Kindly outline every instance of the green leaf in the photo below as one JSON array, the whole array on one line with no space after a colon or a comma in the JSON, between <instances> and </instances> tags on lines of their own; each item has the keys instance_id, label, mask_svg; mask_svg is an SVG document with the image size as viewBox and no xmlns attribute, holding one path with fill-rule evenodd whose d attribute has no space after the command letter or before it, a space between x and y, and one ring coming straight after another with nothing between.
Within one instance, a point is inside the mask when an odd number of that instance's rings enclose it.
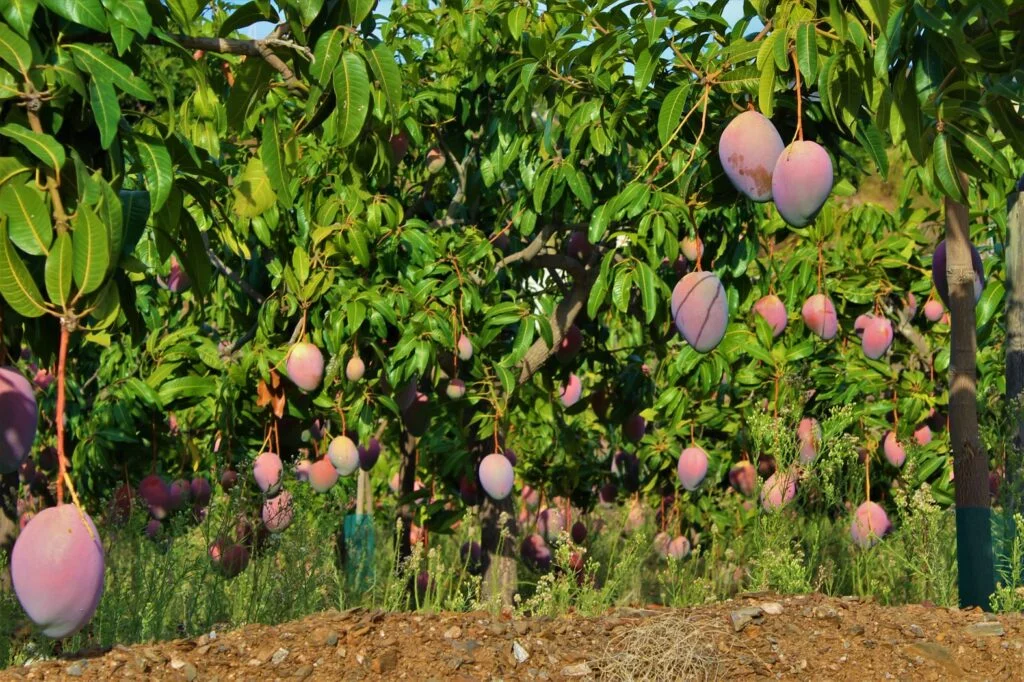
<instances>
[{"instance_id":1,"label":"green leaf","mask_svg":"<svg viewBox=\"0 0 1024 682\"><path fill-rule=\"evenodd\" d=\"M146 180L150 195L151 212L155 213L160 210L170 194L173 184L173 170L170 155L163 141L157 138L136 134L131 139L131 144Z\"/></svg>"},{"instance_id":2,"label":"green leaf","mask_svg":"<svg viewBox=\"0 0 1024 682\"><path fill-rule=\"evenodd\" d=\"M271 8L269 3L263 2L247 2L236 9L222 24L218 33L218 37L228 37L232 32L259 22L266 21L276 23L279 19L278 15Z\"/></svg>"},{"instance_id":3,"label":"green leaf","mask_svg":"<svg viewBox=\"0 0 1024 682\"><path fill-rule=\"evenodd\" d=\"M9 25L23 37L28 38L34 15L38 4L38 0L5 0L0 5L0 12Z\"/></svg>"},{"instance_id":4,"label":"green leaf","mask_svg":"<svg viewBox=\"0 0 1024 682\"><path fill-rule=\"evenodd\" d=\"M201 232L191 214L186 211L182 211L181 232L184 244L182 248L177 249L182 265L192 281L196 291L201 296L205 296L210 290L213 275L211 262Z\"/></svg>"},{"instance_id":5,"label":"green leaf","mask_svg":"<svg viewBox=\"0 0 1024 682\"><path fill-rule=\"evenodd\" d=\"M589 184L584 174L575 168L572 161L562 164L561 168L564 177L574 195L577 197L586 209L590 209L593 203L593 199Z\"/></svg>"},{"instance_id":6,"label":"green leaf","mask_svg":"<svg viewBox=\"0 0 1024 682\"><path fill-rule=\"evenodd\" d=\"M47 312L41 293L23 261L14 249L9 237L6 221L0 219L0 293L14 311L26 318L39 317Z\"/></svg>"},{"instance_id":7,"label":"green leaf","mask_svg":"<svg viewBox=\"0 0 1024 682\"><path fill-rule=\"evenodd\" d=\"M269 178L260 159L254 156L248 162L241 175L237 178L232 191L234 199L234 211L238 216L252 218L260 215L274 204L276 197Z\"/></svg>"},{"instance_id":8,"label":"green leaf","mask_svg":"<svg viewBox=\"0 0 1024 682\"><path fill-rule=\"evenodd\" d=\"M650 83L657 68L659 61L650 50L644 50L636 60L634 78L634 88L639 97Z\"/></svg>"},{"instance_id":9,"label":"green leaf","mask_svg":"<svg viewBox=\"0 0 1024 682\"><path fill-rule=\"evenodd\" d=\"M140 190L120 190L118 194L122 209L122 221L124 228L124 239L122 249L122 255L129 255L133 253L143 233L150 214L150 203L149 192Z\"/></svg>"},{"instance_id":10,"label":"green leaf","mask_svg":"<svg viewBox=\"0 0 1024 682\"><path fill-rule=\"evenodd\" d=\"M879 172L883 178L887 177L889 167L886 146L881 132L872 120L868 120L860 125L857 135L857 139L875 162Z\"/></svg>"},{"instance_id":11,"label":"green leaf","mask_svg":"<svg viewBox=\"0 0 1024 682\"><path fill-rule=\"evenodd\" d=\"M397 119L400 114L402 99L402 82L401 73L395 59L394 54L385 44L381 43L371 50L365 50L364 54L378 82L387 102L393 118Z\"/></svg>"},{"instance_id":12,"label":"green leaf","mask_svg":"<svg viewBox=\"0 0 1024 682\"><path fill-rule=\"evenodd\" d=\"M73 257L72 238L66 231L58 235L46 261L44 272L44 283L50 301L62 308L66 309L71 290Z\"/></svg>"},{"instance_id":13,"label":"green leaf","mask_svg":"<svg viewBox=\"0 0 1024 682\"><path fill-rule=\"evenodd\" d=\"M764 116L771 118L774 104L773 99L775 80L775 66L773 62L769 61L765 65L761 73L759 84L759 107Z\"/></svg>"},{"instance_id":14,"label":"green leaf","mask_svg":"<svg viewBox=\"0 0 1024 682\"><path fill-rule=\"evenodd\" d=\"M91 78L89 82L89 99L95 120L100 133L100 140L101 146L104 150L108 149L116 134L121 112L115 90L107 81Z\"/></svg>"},{"instance_id":15,"label":"green leaf","mask_svg":"<svg viewBox=\"0 0 1024 682\"><path fill-rule=\"evenodd\" d=\"M377 0L347 0L347 5L350 17L351 25L358 26L365 19L372 9Z\"/></svg>"},{"instance_id":16,"label":"green leaf","mask_svg":"<svg viewBox=\"0 0 1024 682\"><path fill-rule=\"evenodd\" d=\"M176 400L202 398L212 393L216 388L217 384L215 379L211 377L186 376L164 382L158 390L158 396L161 403L166 407Z\"/></svg>"},{"instance_id":17,"label":"green leaf","mask_svg":"<svg viewBox=\"0 0 1024 682\"><path fill-rule=\"evenodd\" d=\"M292 198L289 190L290 174L285 162L284 143L278 121L277 110L272 110L267 114L263 129L263 136L260 147L260 156L272 187L282 204L290 208L292 204Z\"/></svg>"},{"instance_id":18,"label":"green leaf","mask_svg":"<svg viewBox=\"0 0 1024 682\"><path fill-rule=\"evenodd\" d=\"M0 22L0 61L5 62L23 74L27 75L32 63L32 52L28 42L19 36L7 26Z\"/></svg>"},{"instance_id":19,"label":"green leaf","mask_svg":"<svg viewBox=\"0 0 1024 682\"><path fill-rule=\"evenodd\" d=\"M102 284L108 268L110 256L109 247L109 235L107 229L91 207L87 205L80 205L72 221L73 259L73 275L79 291L79 295L86 295L94 291Z\"/></svg>"},{"instance_id":20,"label":"green leaf","mask_svg":"<svg viewBox=\"0 0 1024 682\"><path fill-rule=\"evenodd\" d=\"M532 195L534 211L539 215L543 213L543 208L548 189L551 183L553 173L553 169L550 165L545 165L536 178Z\"/></svg>"},{"instance_id":21,"label":"green leaf","mask_svg":"<svg viewBox=\"0 0 1024 682\"><path fill-rule=\"evenodd\" d=\"M612 302L620 312L626 313L628 309L632 287L632 282L634 275L633 271L620 266L617 270L612 288Z\"/></svg>"},{"instance_id":22,"label":"green leaf","mask_svg":"<svg viewBox=\"0 0 1024 682\"><path fill-rule=\"evenodd\" d=\"M945 194L954 199L961 202L966 201L964 189L961 183L953 157L951 145L948 139L947 134L943 132L936 135L933 145L932 162L936 180Z\"/></svg>"},{"instance_id":23,"label":"green leaf","mask_svg":"<svg viewBox=\"0 0 1024 682\"><path fill-rule=\"evenodd\" d=\"M13 179L18 175L31 172L32 168L24 165L22 161L14 157L4 157L0 156L0 186Z\"/></svg>"},{"instance_id":24,"label":"green leaf","mask_svg":"<svg viewBox=\"0 0 1024 682\"><path fill-rule=\"evenodd\" d=\"M107 23L105 14L99 0L42 0L43 5L62 17L86 27L102 32L107 31Z\"/></svg>"},{"instance_id":25,"label":"green leaf","mask_svg":"<svg viewBox=\"0 0 1024 682\"><path fill-rule=\"evenodd\" d=\"M310 66L310 75L317 80L321 86L326 86L332 75L341 55L344 33L341 28L335 28L322 34L318 40L314 49L314 60Z\"/></svg>"},{"instance_id":26,"label":"green leaf","mask_svg":"<svg viewBox=\"0 0 1024 682\"><path fill-rule=\"evenodd\" d=\"M509 12L507 19L507 23L510 34L513 38L518 39L522 36L528 13L527 8L521 5L518 5Z\"/></svg>"},{"instance_id":27,"label":"green leaf","mask_svg":"<svg viewBox=\"0 0 1024 682\"><path fill-rule=\"evenodd\" d=\"M343 147L350 145L359 137L369 108L369 80L363 59L356 54L346 52L341 59L334 73L334 86L338 107L336 111L337 120L338 142Z\"/></svg>"},{"instance_id":28,"label":"green leaf","mask_svg":"<svg viewBox=\"0 0 1024 682\"><path fill-rule=\"evenodd\" d=\"M1003 153L997 150L987 137L973 133L967 133L963 140L966 148L974 157L993 170L996 174L1006 177L1013 177L1013 170Z\"/></svg>"},{"instance_id":29,"label":"green leaf","mask_svg":"<svg viewBox=\"0 0 1024 682\"><path fill-rule=\"evenodd\" d=\"M797 61L799 67L807 82L814 82L817 75L817 47L815 33L815 27L811 24L803 24L797 29L796 40Z\"/></svg>"},{"instance_id":30,"label":"green leaf","mask_svg":"<svg viewBox=\"0 0 1024 682\"><path fill-rule=\"evenodd\" d=\"M72 51L73 60L78 67L95 78L108 82L127 94L144 101L155 101L155 97L146 82L134 75L131 69L125 64L95 47L78 43L70 43L65 46Z\"/></svg>"},{"instance_id":31,"label":"green leaf","mask_svg":"<svg viewBox=\"0 0 1024 682\"><path fill-rule=\"evenodd\" d=\"M588 228L588 241L592 244L599 244L608 228L610 219L608 210L609 204L601 204L593 213Z\"/></svg>"},{"instance_id":32,"label":"green leaf","mask_svg":"<svg viewBox=\"0 0 1024 682\"><path fill-rule=\"evenodd\" d=\"M662 101L657 124L659 139L662 145L668 145L671 138L681 121L687 97L691 86L687 84L683 84L670 91Z\"/></svg>"},{"instance_id":33,"label":"green leaf","mask_svg":"<svg viewBox=\"0 0 1024 682\"><path fill-rule=\"evenodd\" d=\"M43 193L32 184L24 185L9 183L0 188L0 215L7 215L11 241L28 255L43 255L48 253L53 237L53 232L50 212L45 202Z\"/></svg>"},{"instance_id":34,"label":"green leaf","mask_svg":"<svg viewBox=\"0 0 1024 682\"><path fill-rule=\"evenodd\" d=\"M0 135L13 139L21 144L34 156L48 165L55 170L59 170L66 160L64 149L53 137L42 133L37 133L18 124L11 123L0 126Z\"/></svg>"},{"instance_id":35,"label":"green leaf","mask_svg":"<svg viewBox=\"0 0 1024 682\"><path fill-rule=\"evenodd\" d=\"M103 0L103 4L117 21L144 37L148 36L152 27L152 17L143 0Z\"/></svg>"},{"instance_id":36,"label":"green leaf","mask_svg":"<svg viewBox=\"0 0 1024 682\"><path fill-rule=\"evenodd\" d=\"M652 269L645 263L641 263L637 265L636 273L636 277L640 290L642 303L645 314L645 319L648 324L654 319L658 306L656 292L657 291L655 275Z\"/></svg>"}]
</instances>

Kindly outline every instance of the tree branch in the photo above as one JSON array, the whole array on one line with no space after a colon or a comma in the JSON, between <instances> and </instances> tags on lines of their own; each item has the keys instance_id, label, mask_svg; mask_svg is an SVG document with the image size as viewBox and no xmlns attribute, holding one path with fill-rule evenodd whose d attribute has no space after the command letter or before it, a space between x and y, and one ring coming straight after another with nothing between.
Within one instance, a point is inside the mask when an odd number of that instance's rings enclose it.
<instances>
[{"instance_id":1,"label":"tree branch","mask_svg":"<svg viewBox=\"0 0 1024 682\"><path fill-rule=\"evenodd\" d=\"M206 232L201 232L202 237L207 255L212 265L220 272L226 276L234 283L251 299L258 304L262 305L266 298L255 290L219 258L210 247L208 236Z\"/></svg>"},{"instance_id":2,"label":"tree branch","mask_svg":"<svg viewBox=\"0 0 1024 682\"><path fill-rule=\"evenodd\" d=\"M545 340L541 338L534 342L519 364L520 370L518 384L522 385L531 378L550 357L555 354L567 332L574 322L579 313L583 311L593 283L590 277L584 277L576 280L570 294L560 302L548 320L552 330L552 346L548 346Z\"/></svg>"}]
</instances>

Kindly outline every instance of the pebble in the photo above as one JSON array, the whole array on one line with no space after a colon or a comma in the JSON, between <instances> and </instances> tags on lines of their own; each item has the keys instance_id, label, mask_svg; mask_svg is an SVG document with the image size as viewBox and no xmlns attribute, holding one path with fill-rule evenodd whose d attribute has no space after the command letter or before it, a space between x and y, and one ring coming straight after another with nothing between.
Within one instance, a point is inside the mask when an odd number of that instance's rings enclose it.
<instances>
[{"instance_id":1,"label":"pebble","mask_svg":"<svg viewBox=\"0 0 1024 682\"><path fill-rule=\"evenodd\" d=\"M784 609L782 604L778 602L765 602L760 604L761 610L766 614L775 616L783 614Z\"/></svg>"},{"instance_id":2,"label":"pebble","mask_svg":"<svg viewBox=\"0 0 1024 682\"><path fill-rule=\"evenodd\" d=\"M917 638L924 638L925 634L924 630L920 626L915 624L910 624L907 629L911 635Z\"/></svg>"},{"instance_id":3,"label":"pebble","mask_svg":"<svg viewBox=\"0 0 1024 682\"><path fill-rule=\"evenodd\" d=\"M967 626L966 630L967 634L976 637L988 637L995 636L1000 637L1004 635L1005 631L1001 623L997 621L982 621Z\"/></svg>"},{"instance_id":4,"label":"pebble","mask_svg":"<svg viewBox=\"0 0 1024 682\"><path fill-rule=\"evenodd\" d=\"M382 675L386 674L394 670L397 666L397 654L393 651L388 651L371 661L371 668L374 673Z\"/></svg>"},{"instance_id":5,"label":"pebble","mask_svg":"<svg viewBox=\"0 0 1024 682\"><path fill-rule=\"evenodd\" d=\"M326 645L332 647L337 646L340 637L338 633L334 631L330 631L325 635L323 640Z\"/></svg>"},{"instance_id":6,"label":"pebble","mask_svg":"<svg viewBox=\"0 0 1024 682\"><path fill-rule=\"evenodd\" d=\"M579 677L591 675L593 671L586 662L582 662L576 664L563 667L560 673L562 676L569 677Z\"/></svg>"},{"instance_id":7,"label":"pebble","mask_svg":"<svg viewBox=\"0 0 1024 682\"><path fill-rule=\"evenodd\" d=\"M273 654L271 658L271 663L274 665L279 665L286 659L290 652L287 648L278 648Z\"/></svg>"},{"instance_id":8,"label":"pebble","mask_svg":"<svg viewBox=\"0 0 1024 682\"><path fill-rule=\"evenodd\" d=\"M529 657L528 651L517 640L513 642L512 651L514 657L517 663L520 664L524 663Z\"/></svg>"},{"instance_id":9,"label":"pebble","mask_svg":"<svg viewBox=\"0 0 1024 682\"><path fill-rule=\"evenodd\" d=\"M313 666L308 664L298 667L293 674L293 677L300 680L304 679L310 676L313 672Z\"/></svg>"},{"instance_id":10,"label":"pebble","mask_svg":"<svg viewBox=\"0 0 1024 682\"><path fill-rule=\"evenodd\" d=\"M81 677L84 673L85 668L87 664L83 661L76 661L67 668L65 672L68 676L75 677Z\"/></svg>"},{"instance_id":11,"label":"pebble","mask_svg":"<svg viewBox=\"0 0 1024 682\"><path fill-rule=\"evenodd\" d=\"M488 629L491 635L496 636L503 636L506 632L506 626L502 623L492 623Z\"/></svg>"},{"instance_id":12,"label":"pebble","mask_svg":"<svg viewBox=\"0 0 1024 682\"><path fill-rule=\"evenodd\" d=\"M528 633L530 629L530 623L525 620L518 620L513 622L513 628L518 635L524 635Z\"/></svg>"},{"instance_id":13,"label":"pebble","mask_svg":"<svg viewBox=\"0 0 1024 682\"><path fill-rule=\"evenodd\" d=\"M764 612L760 607L755 606L753 607L746 607L732 611L730 617L734 632L740 632L745 629L748 625L762 623Z\"/></svg>"},{"instance_id":14,"label":"pebble","mask_svg":"<svg viewBox=\"0 0 1024 682\"><path fill-rule=\"evenodd\" d=\"M186 663L181 672L182 672L188 682L193 682L198 676L198 670L194 665L190 663Z\"/></svg>"},{"instance_id":15,"label":"pebble","mask_svg":"<svg viewBox=\"0 0 1024 682\"><path fill-rule=\"evenodd\" d=\"M444 639L459 639L462 634L462 629L458 625L454 625L446 630L443 634Z\"/></svg>"}]
</instances>

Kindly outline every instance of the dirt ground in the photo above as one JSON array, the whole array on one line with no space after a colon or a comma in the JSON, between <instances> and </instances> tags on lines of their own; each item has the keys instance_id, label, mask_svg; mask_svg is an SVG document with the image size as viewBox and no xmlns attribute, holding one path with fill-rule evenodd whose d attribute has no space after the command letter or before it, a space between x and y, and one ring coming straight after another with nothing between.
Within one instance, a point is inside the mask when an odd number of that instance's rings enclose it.
<instances>
[{"instance_id":1,"label":"dirt ground","mask_svg":"<svg viewBox=\"0 0 1024 682\"><path fill-rule=\"evenodd\" d=\"M940 608L925 604L893 608L854 598L830 598L819 595L784 597L767 594L748 594L731 601L684 610L657 608L616 610L600 617L514 618L483 613L387 614L359 610L325 613L277 626L252 625L233 631L210 633L197 638L125 647L30 664L0 672L0 680L112 679L157 680L474 680L705 679L750 680L767 678L817 680L1024 680L1024 617L1020 614L994 616L977 611Z\"/></svg>"}]
</instances>

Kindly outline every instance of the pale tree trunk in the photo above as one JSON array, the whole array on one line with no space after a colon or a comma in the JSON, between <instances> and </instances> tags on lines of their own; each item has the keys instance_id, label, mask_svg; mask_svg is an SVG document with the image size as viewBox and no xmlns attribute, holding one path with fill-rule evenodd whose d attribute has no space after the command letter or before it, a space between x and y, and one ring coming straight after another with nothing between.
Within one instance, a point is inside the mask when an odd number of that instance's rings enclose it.
<instances>
[{"instance_id":1,"label":"pale tree trunk","mask_svg":"<svg viewBox=\"0 0 1024 682\"><path fill-rule=\"evenodd\" d=\"M408 432L403 425L401 429L401 458L399 474L399 498L405 498L413 493L416 479L416 459L417 438ZM401 571L405 562L412 554L411 535L411 529L414 513L414 505L404 504L399 507L398 518L401 525L398 541L398 559L397 570ZM415 585L415 576L411 584Z\"/></svg>"},{"instance_id":2,"label":"pale tree trunk","mask_svg":"<svg viewBox=\"0 0 1024 682\"><path fill-rule=\"evenodd\" d=\"M511 606L518 587L517 579L516 549L518 540L514 507L511 496L496 502L484 493L480 511L480 516L482 528L481 543L482 556L486 556L488 562L482 585L482 597L485 601L498 596L503 606ZM502 514L506 516L504 526L501 522ZM506 531L506 537L501 539L502 529Z\"/></svg>"},{"instance_id":3,"label":"pale tree trunk","mask_svg":"<svg viewBox=\"0 0 1024 682\"><path fill-rule=\"evenodd\" d=\"M1005 303L1006 325L1006 369L1005 374L1007 400L1012 401L1024 397L1024 191L1014 190L1008 198L1007 239L1005 257L1007 298ZM1013 511L1019 510L1022 500L1018 489L1021 479L1021 458L1024 453L1024 414L1017 412L1014 416L1015 427L1011 453L1004 464L1008 506Z\"/></svg>"},{"instance_id":4,"label":"pale tree trunk","mask_svg":"<svg viewBox=\"0 0 1024 682\"><path fill-rule=\"evenodd\" d=\"M946 217L947 270L951 313L951 357L949 373L950 389L950 435L954 469L957 535L957 553L960 603L962 607L975 606L990 609L989 599L994 590L994 567L992 553L988 458L980 439L977 409L976 382L976 359L977 349L974 292L974 273L969 240L969 218L966 206L946 196L944 200Z\"/></svg>"}]
</instances>

